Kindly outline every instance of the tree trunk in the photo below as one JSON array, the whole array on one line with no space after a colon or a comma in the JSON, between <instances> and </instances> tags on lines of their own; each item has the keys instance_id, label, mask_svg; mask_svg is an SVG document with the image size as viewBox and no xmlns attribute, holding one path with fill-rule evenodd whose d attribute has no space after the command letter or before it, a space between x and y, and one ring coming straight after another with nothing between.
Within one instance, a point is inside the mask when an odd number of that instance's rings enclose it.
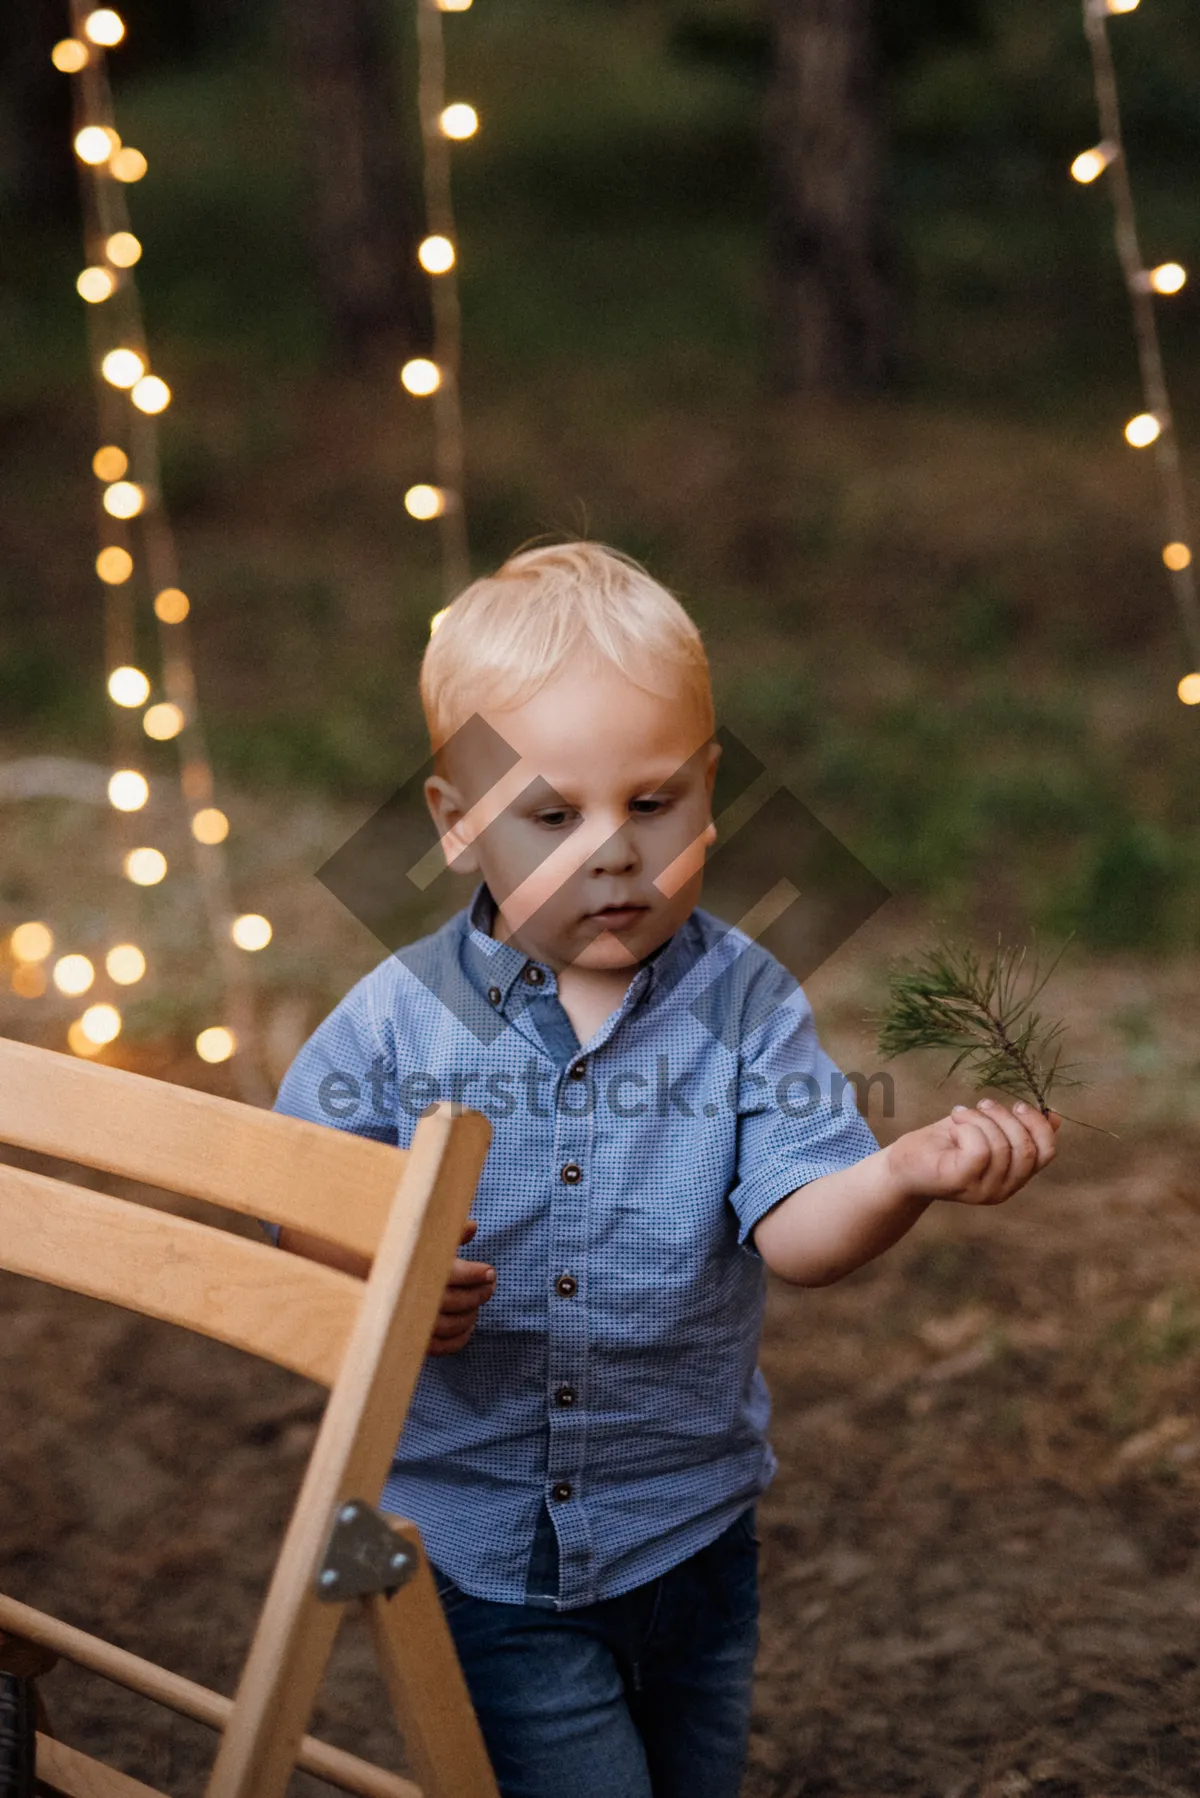
<instances>
[{"instance_id":1,"label":"tree trunk","mask_svg":"<svg viewBox=\"0 0 1200 1798\"><path fill-rule=\"evenodd\" d=\"M771 0L772 70L768 89L765 125L770 201L771 358L773 383L781 392L835 392L876 387L887 382L895 368L895 311L884 209L884 128L873 0Z\"/></svg>"},{"instance_id":2,"label":"tree trunk","mask_svg":"<svg viewBox=\"0 0 1200 1798\"><path fill-rule=\"evenodd\" d=\"M429 345L428 295L415 257L421 233L416 137L408 122L415 114L415 85L411 106L397 92L400 71L412 67L394 36L394 10L386 0L285 0L280 20L296 80L312 184L310 217L317 278L336 348L343 362L360 366L383 356L402 357Z\"/></svg>"}]
</instances>

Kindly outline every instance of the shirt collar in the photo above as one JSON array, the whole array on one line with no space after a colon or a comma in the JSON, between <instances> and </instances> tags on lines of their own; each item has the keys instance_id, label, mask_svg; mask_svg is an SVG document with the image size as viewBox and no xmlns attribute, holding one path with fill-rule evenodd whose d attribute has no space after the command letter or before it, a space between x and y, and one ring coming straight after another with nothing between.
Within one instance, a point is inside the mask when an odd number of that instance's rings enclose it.
<instances>
[{"instance_id":1,"label":"shirt collar","mask_svg":"<svg viewBox=\"0 0 1200 1798\"><path fill-rule=\"evenodd\" d=\"M519 982L530 994L557 995L557 980L550 965L533 960L512 944L500 941L491 934L497 908L486 882L481 882L475 891L466 912L464 959L469 976L497 1011L506 1008L512 988ZM655 949L635 974L621 1010L644 998L664 995L695 958L696 950L692 916L661 945Z\"/></svg>"}]
</instances>

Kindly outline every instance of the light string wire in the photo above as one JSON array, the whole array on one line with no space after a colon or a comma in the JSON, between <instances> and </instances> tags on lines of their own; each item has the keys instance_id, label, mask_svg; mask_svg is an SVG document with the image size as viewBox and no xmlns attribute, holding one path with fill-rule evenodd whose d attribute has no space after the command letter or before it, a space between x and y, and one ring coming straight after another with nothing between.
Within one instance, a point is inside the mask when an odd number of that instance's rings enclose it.
<instances>
[{"instance_id":1,"label":"light string wire","mask_svg":"<svg viewBox=\"0 0 1200 1798\"><path fill-rule=\"evenodd\" d=\"M434 456L436 485L418 484L407 491L404 502L411 516L439 521L443 604L452 601L469 580L469 552L465 494L465 451L461 391L461 314L457 275L457 239L451 188L451 142L471 138L479 127L475 109L463 101L446 106L443 12L466 12L472 0L416 0L419 110L426 234L417 251L420 265L430 277L434 359L414 358L402 367L400 378L408 393L434 400Z\"/></svg>"},{"instance_id":2,"label":"light string wire","mask_svg":"<svg viewBox=\"0 0 1200 1798\"><path fill-rule=\"evenodd\" d=\"M1135 11L1139 0L1083 0L1083 23L1090 51L1101 142L1075 159L1071 170L1076 179L1087 183L1103 172L1108 176L1114 212L1116 249L1130 299L1137 354L1146 410L1126 425L1126 439L1137 448L1154 444L1167 539L1162 552L1191 661L1176 690L1185 704L1200 704L1200 605L1197 598L1193 544L1177 434L1164 371L1154 296L1178 291L1187 279L1184 269L1172 262L1148 271L1142 258L1133 193L1123 139L1116 73L1108 31L1108 16Z\"/></svg>"},{"instance_id":3,"label":"light string wire","mask_svg":"<svg viewBox=\"0 0 1200 1798\"><path fill-rule=\"evenodd\" d=\"M138 563L129 546L136 533L144 554L143 578L153 594L166 702L150 706L142 717L146 736L177 743L180 786L198 884L229 1021L201 1031L195 1046L205 1061L232 1060L238 1094L249 1103L268 1104L271 1096L260 1061L254 994L242 953L270 941L271 927L259 914L238 915L224 843L229 821L215 804L213 772L200 716L187 622L190 601L180 589L176 542L162 498L157 416L171 400L167 385L152 375L138 290L131 271L142 251L131 229L123 187L145 173L145 158L119 142L104 52L124 40L124 24L114 11L71 0L72 37L53 47L54 65L73 77L73 140L80 176L87 268L77 284L88 305L88 333L103 444L92 465L102 487L99 508L103 543L96 567L105 587L105 644L116 764L109 787L126 876L137 885L156 885L166 871L165 857L149 848L132 849L132 819L150 793L130 748L135 711L150 697L149 683L136 666L136 619L131 580ZM94 1053L121 1028L117 1008L104 1006L99 1037L73 1025L67 1041L77 1053ZM127 941L124 985L132 984L129 956L141 954Z\"/></svg>"}]
</instances>

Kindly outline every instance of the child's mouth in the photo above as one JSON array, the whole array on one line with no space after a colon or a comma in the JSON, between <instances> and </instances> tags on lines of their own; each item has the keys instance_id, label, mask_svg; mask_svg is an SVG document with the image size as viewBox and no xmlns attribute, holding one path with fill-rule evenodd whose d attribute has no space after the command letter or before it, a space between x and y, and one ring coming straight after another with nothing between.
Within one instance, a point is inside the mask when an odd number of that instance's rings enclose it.
<instances>
[{"instance_id":1,"label":"child's mouth","mask_svg":"<svg viewBox=\"0 0 1200 1798\"><path fill-rule=\"evenodd\" d=\"M648 912L649 907L641 905L613 906L602 908L587 915L591 919L597 921L610 930L628 928Z\"/></svg>"}]
</instances>

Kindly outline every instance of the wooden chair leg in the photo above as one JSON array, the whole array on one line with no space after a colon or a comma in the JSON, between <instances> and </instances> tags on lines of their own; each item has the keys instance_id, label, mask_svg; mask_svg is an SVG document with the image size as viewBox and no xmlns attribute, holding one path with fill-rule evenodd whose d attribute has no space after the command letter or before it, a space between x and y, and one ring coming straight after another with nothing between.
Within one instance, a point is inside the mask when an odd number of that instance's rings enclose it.
<instances>
[{"instance_id":1,"label":"wooden chair leg","mask_svg":"<svg viewBox=\"0 0 1200 1798\"><path fill-rule=\"evenodd\" d=\"M429 1798L499 1798L496 1781L416 1526L398 1521L392 1526L416 1555L416 1572L391 1599L380 1596L362 1599L412 1775Z\"/></svg>"}]
</instances>

